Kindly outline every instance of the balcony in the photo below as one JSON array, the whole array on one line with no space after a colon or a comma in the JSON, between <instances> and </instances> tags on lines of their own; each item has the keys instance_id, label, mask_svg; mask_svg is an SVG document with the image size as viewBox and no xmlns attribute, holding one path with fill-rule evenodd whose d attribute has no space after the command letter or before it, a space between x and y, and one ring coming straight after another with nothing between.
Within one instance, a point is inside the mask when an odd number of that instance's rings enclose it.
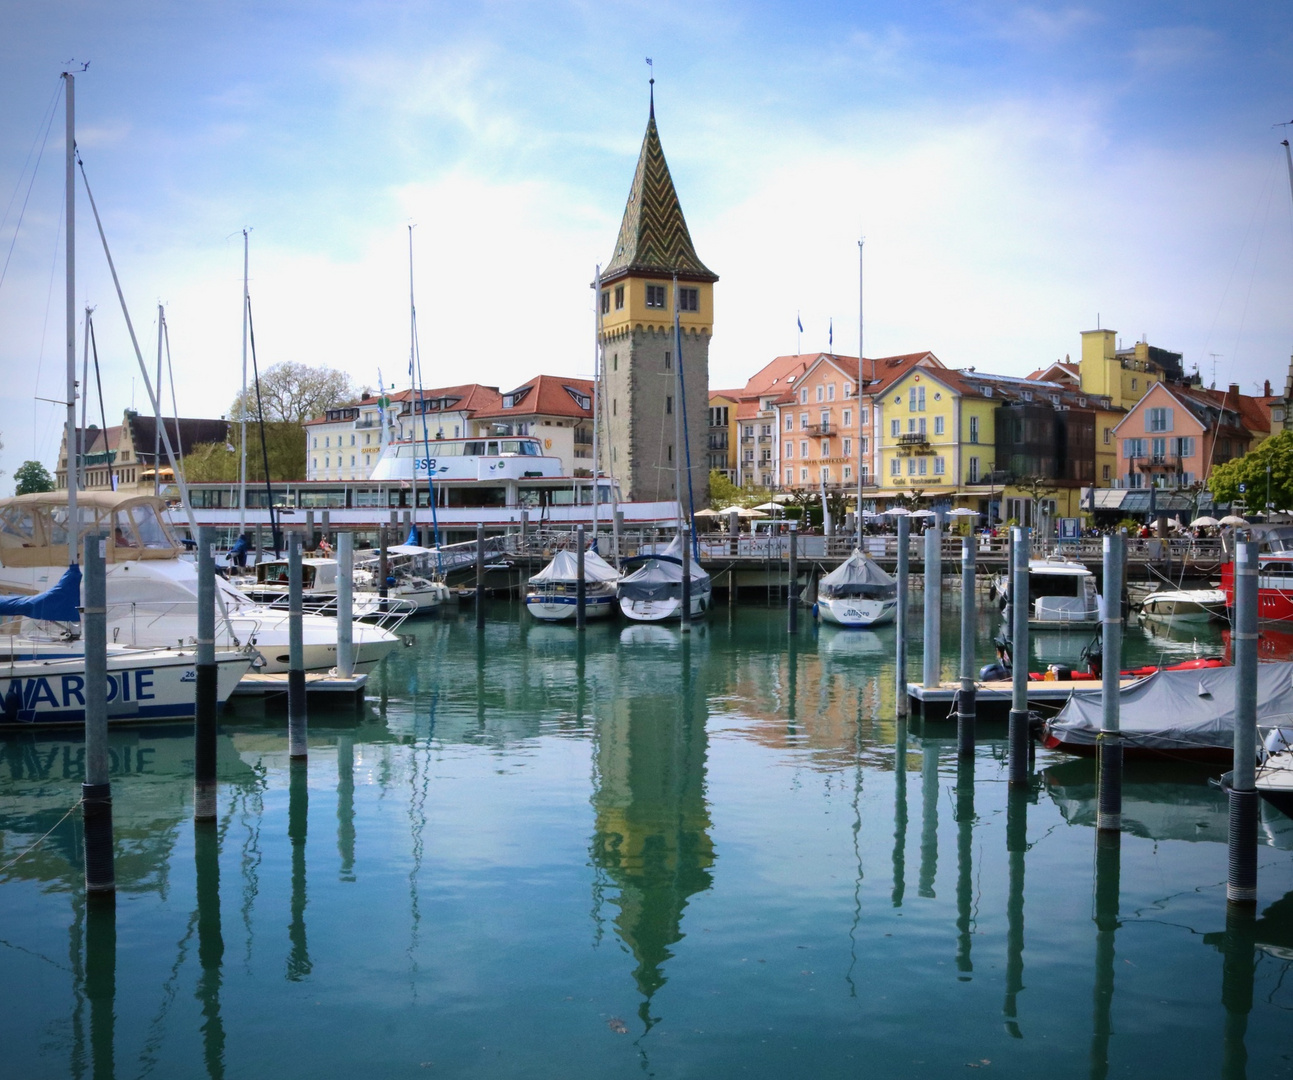
<instances>
[{"instance_id":1,"label":"balcony","mask_svg":"<svg viewBox=\"0 0 1293 1080\"><path fill-rule=\"evenodd\" d=\"M1183 468L1181 455L1177 454L1162 454L1160 455L1151 455L1141 458L1133 459L1140 470L1147 473L1160 472L1181 472Z\"/></svg>"},{"instance_id":2,"label":"balcony","mask_svg":"<svg viewBox=\"0 0 1293 1080\"><path fill-rule=\"evenodd\" d=\"M821 423L823 424L810 425L806 430L808 436L813 437L824 437L833 435L838 433L838 427L830 423Z\"/></svg>"},{"instance_id":3,"label":"balcony","mask_svg":"<svg viewBox=\"0 0 1293 1080\"><path fill-rule=\"evenodd\" d=\"M933 454L927 434L918 432L899 435L897 441L898 453L903 456L908 456L913 453L920 455Z\"/></svg>"}]
</instances>

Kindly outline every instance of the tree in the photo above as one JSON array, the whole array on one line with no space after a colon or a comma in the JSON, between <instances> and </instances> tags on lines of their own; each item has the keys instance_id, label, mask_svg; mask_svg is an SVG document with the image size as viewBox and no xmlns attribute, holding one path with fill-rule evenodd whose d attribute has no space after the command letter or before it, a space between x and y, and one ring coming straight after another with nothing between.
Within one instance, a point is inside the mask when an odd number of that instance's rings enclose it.
<instances>
[{"instance_id":1,"label":"tree","mask_svg":"<svg viewBox=\"0 0 1293 1080\"><path fill-rule=\"evenodd\" d=\"M1038 476L1024 476L1014 481L1014 486L1023 492L1029 495L1032 505L1032 518L1034 529L1038 526L1040 519L1040 504L1043 499L1056 493L1058 489L1047 478Z\"/></svg>"},{"instance_id":2,"label":"tree","mask_svg":"<svg viewBox=\"0 0 1293 1080\"><path fill-rule=\"evenodd\" d=\"M264 447L268 448L271 480L275 482L304 479L306 469L306 448L304 431L299 424L281 421L265 424L265 439L262 445L259 425L252 423L247 424L247 483L264 483ZM239 477L239 456L232 443L196 444L184 458L184 474L188 481L236 482ZM231 430L231 439L239 438L237 430Z\"/></svg>"},{"instance_id":3,"label":"tree","mask_svg":"<svg viewBox=\"0 0 1293 1080\"><path fill-rule=\"evenodd\" d=\"M719 509L732 505L749 506L768 501L770 494L768 488L758 487L741 487L732 482L721 470L713 469L709 475L710 508Z\"/></svg>"},{"instance_id":4,"label":"tree","mask_svg":"<svg viewBox=\"0 0 1293 1080\"><path fill-rule=\"evenodd\" d=\"M332 409L357 399L357 390L349 375L333 369L288 361L271 366L260 374L260 399L266 423L284 421L299 425ZM245 416L253 420L258 419L256 387L254 383L236 397L230 409L230 420L236 422Z\"/></svg>"},{"instance_id":5,"label":"tree","mask_svg":"<svg viewBox=\"0 0 1293 1080\"><path fill-rule=\"evenodd\" d=\"M1278 509L1293 509L1293 430L1286 430L1264 441L1246 455L1214 467L1207 483L1216 504L1228 504L1241 499L1249 508L1262 508L1267 500L1268 465L1270 469L1269 500ZM1245 490L1240 491L1241 483Z\"/></svg>"},{"instance_id":6,"label":"tree","mask_svg":"<svg viewBox=\"0 0 1293 1080\"><path fill-rule=\"evenodd\" d=\"M15 470L14 477L16 483L15 494L20 495L39 492L46 492L54 490L54 480L46 468L39 461L29 460L24 462Z\"/></svg>"}]
</instances>

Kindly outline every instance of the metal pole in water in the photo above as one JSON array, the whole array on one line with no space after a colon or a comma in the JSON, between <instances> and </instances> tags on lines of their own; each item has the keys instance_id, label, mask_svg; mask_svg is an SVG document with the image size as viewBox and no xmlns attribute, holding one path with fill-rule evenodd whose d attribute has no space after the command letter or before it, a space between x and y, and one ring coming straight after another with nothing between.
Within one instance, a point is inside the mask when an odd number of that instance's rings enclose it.
<instances>
[{"instance_id":1,"label":"metal pole in water","mask_svg":"<svg viewBox=\"0 0 1293 1080\"><path fill-rule=\"evenodd\" d=\"M107 701L108 691L106 613L105 534L93 531L85 538L84 561L85 724L85 779L82 786L85 885L88 898L113 898L115 894L113 823L107 740ZM126 680L130 674L122 669L119 679Z\"/></svg>"},{"instance_id":2,"label":"metal pole in water","mask_svg":"<svg viewBox=\"0 0 1293 1080\"><path fill-rule=\"evenodd\" d=\"M788 633L797 633L798 617L798 581L797 522L789 522L788 585Z\"/></svg>"},{"instance_id":3,"label":"metal pole in water","mask_svg":"<svg viewBox=\"0 0 1293 1080\"><path fill-rule=\"evenodd\" d=\"M378 590L379 598L384 601L388 596L389 557L388 552L388 534L385 526L380 526L378 530L379 542L379 559L378 563L379 579L379 586ZM383 603L379 608L384 612L387 606Z\"/></svg>"},{"instance_id":4,"label":"metal pole in water","mask_svg":"<svg viewBox=\"0 0 1293 1080\"><path fill-rule=\"evenodd\" d=\"M1027 695L1029 652L1028 629L1029 600L1028 595L1028 575L1030 544L1029 528L1016 526L1011 532L1013 579L1010 584L1010 599L1012 610L1011 654L1012 672L1012 705L1009 716L1008 739L1008 779L1011 784L1028 784L1028 706Z\"/></svg>"},{"instance_id":5,"label":"metal pole in water","mask_svg":"<svg viewBox=\"0 0 1293 1080\"><path fill-rule=\"evenodd\" d=\"M691 541L689 524L685 523L681 526L682 550L681 612L681 633L690 633L691 627Z\"/></svg>"},{"instance_id":6,"label":"metal pole in water","mask_svg":"<svg viewBox=\"0 0 1293 1080\"><path fill-rule=\"evenodd\" d=\"M909 522L907 516L899 516L897 523L896 568L897 590L897 604L895 617L896 659L896 707L898 717L907 717L909 712L909 694L907 682L907 600L909 585Z\"/></svg>"},{"instance_id":7,"label":"metal pole in water","mask_svg":"<svg viewBox=\"0 0 1293 1080\"><path fill-rule=\"evenodd\" d=\"M294 759L304 759L308 753L307 737L308 727L303 639L302 534L293 530L288 537L289 581L289 644L288 713L289 756Z\"/></svg>"},{"instance_id":8,"label":"metal pole in water","mask_svg":"<svg viewBox=\"0 0 1293 1080\"><path fill-rule=\"evenodd\" d=\"M612 547L613 565L619 569L621 557L620 539L623 531L624 520L623 511L617 508L613 511L612 524L613 533L612 538Z\"/></svg>"},{"instance_id":9,"label":"metal pole in water","mask_svg":"<svg viewBox=\"0 0 1293 1080\"><path fill-rule=\"evenodd\" d=\"M475 602L476 626L478 630L483 630L485 625L484 591L485 567L484 536L484 524L478 524L476 535L476 583Z\"/></svg>"},{"instance_id":10,"label":"metal pole in water","mask_svg":"<svg viewBox=\"0 0 1293 1080\"><path fill-rule=\"evenodd\" d=\"M1257 704L1258 542L1245 541L1236 545L1234 582L1235 618L1233 635L1236 688L1233 773L1229 794L1229 867L1226 895L1230 904L1255 905L1257 897L1257 833L1259 801L1255 786Z\"/></svg>"},{"instance_id":11,"label":"metal pole in water","mask_svg":"<svg viewBox=\"0 0 1293 1080\"><path fill-rule=\"evenodd\" d=\"M963 538L962 545L961 633L960 680L957 723L958 755L963 758L973 757L975 749L976 693L974 665L975 659L976 600L975 589L975 541L972 535Z\"/></svg>"},{"instance_id":12,"label":"metal pole in water","mask_svg":"<svg viewBox=\"0 0 1293 1080\"><path fill-rule=\"evenodd\" d=\"M581 631L585 629L586 623L586 594L585 571L585 526L581 524L577 526L577 551L576 555L577 567L576 600L576 628Z\"/></svg>"},{"instance_id":13,"label":"metal pole in water","mask_svg":"<svg viewBox=\"0 0 1293 1080\"><path fill-rule=\"evenodd\" d=\"M338 562L337 593L337 660L336 667L338 678L351 679L354 673L353 622L353 533L346 529L338 533L336 555Z\"/></svg>"},{"instance_id":14,"label":"metal pole in water","mask_svg":"<svg viewBox=\"0 0 1293 1080\"><path fill-rule=\"evenodd\" d=\"M214 560L215 530L207 525L198 528L198 581L197 648L195 675L194 821L216 821L217 809L216 752L218 697L215 651L215 564Z\"/></svg>"},{"instance_id":15,"label":"metal pole in water","mask_svg":"<svg viewBox=\"0 0 1293 1080\"><path fill-rule=\"evenodd\" d=\"M925 531L924 572L923 682L926 689L936 688L940 685L941 665L941 530L935 525Z\"/></svg>"},{"instance_id":16,"label":"metal pole in water","mask_svg":"<svg viewBox=\"0 0 1293 1080\"><path fill-rule=\"evenodd\" d=\"M1097 830L1116 831L1121 829L1123 750L1120 728L1120 674L1122 651L1122 614L1121 603L1125 538L1121 530L1116 534L1104 536L1103 543L1102 642L1102 726L1098 748Z\"/></svg>"}]
</instances>

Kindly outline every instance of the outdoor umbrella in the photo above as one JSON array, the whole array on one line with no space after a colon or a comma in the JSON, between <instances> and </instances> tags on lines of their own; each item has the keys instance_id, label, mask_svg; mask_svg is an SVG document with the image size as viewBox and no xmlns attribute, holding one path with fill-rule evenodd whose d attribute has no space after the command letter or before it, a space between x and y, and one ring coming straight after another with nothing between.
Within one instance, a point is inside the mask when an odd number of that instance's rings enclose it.
<instances>
[{"instance_id":1,"label":"outdoor umbrella","mask_svg":"<svg viewBox=\"0 0 1293 1080\"><path fill-rule=\"evenodd\" d=\"M895 507L883 512L889 516L911 516L913 512L901 507Z\"/></svg>"},{"instance_id":2,"label":"outdoor umbrella","mask_svg":"<svg viewBox=\"0 0 1293 1080\"><path fill-rule=\"evenodd\" d=\"M1195 519L1190 523L1190 527L1194 528L1203 527L1219 527L1222 523L1218 520L1210 516L1205 515Z\"/></svg>"},{"instance_id":3,"label":"outdoor umbrella","mask_svg":"<svg viewBox=\"0 0 1293 1080\"><path fill-rule=\"evenodd\" d=\"M979 516L978 512L966 507L957 507L947 512L949 516L967 517L970 516Z\"/></svg>"},{"instance_id":4,"label":"outdoor umbrella","mask_svg":"<svg viewBox=\"0 0 1293 1080\"><path fill-rule=\"evenodd\" d=\"M707 518L719 516L719 512L709 508L694 512L694 516L699 518L703 517Z\"/></svg>"},{"instance_id":5,"label":"outdoor umbrella","mask_svg":"<svg viewBox=\"0 0 1293 1080\"><path fill-rule=\"evenodd\" d=\"M1244 526L1250 524L1243 518L1232 514L1222 518L1219 523L1222 526Z\"/></svg>"},{"instance_id":6,"label":"outdoor umbrella","mask_svg":"<svg viewBox=\"0 0 1293 1080\"><path fill-rule=\"evenodd\" d=\"M718 516L725 517L735 513L742 518L759 518L768 516L758 509L749 509L733 505L723 508L716 512Z\"/></svg>"},{"instance_id":7,"label":"outdoor umbrella","mask_svg":"<svg viewBox=\"0 0 1293 1080\"><path fill-rule=\"evenodd\" d=\"M909 516L914 517L926 518L935 516L934 512L924 509L920 509L915 511L910 511Z\"/></svg>"}]
</instances>

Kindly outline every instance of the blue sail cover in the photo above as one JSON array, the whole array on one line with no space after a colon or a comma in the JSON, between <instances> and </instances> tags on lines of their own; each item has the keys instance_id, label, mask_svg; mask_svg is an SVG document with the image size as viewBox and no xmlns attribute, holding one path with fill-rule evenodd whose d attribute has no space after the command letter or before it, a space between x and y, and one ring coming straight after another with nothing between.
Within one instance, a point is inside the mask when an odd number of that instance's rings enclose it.
<instances>
[{"instance_id":1,"label":"blue sail cover","mask_svg":"<svg viewBox=\"0 0 1293 1080\"><path fill-rule=\"evenodd\" d=\"M61 622L79 622L79 608L82 575L78 565L74 564L69 566L57 583L47 591L33 596L0 596L0 616L23 616L37 620Z\"/></svg>"}]
</instances>

